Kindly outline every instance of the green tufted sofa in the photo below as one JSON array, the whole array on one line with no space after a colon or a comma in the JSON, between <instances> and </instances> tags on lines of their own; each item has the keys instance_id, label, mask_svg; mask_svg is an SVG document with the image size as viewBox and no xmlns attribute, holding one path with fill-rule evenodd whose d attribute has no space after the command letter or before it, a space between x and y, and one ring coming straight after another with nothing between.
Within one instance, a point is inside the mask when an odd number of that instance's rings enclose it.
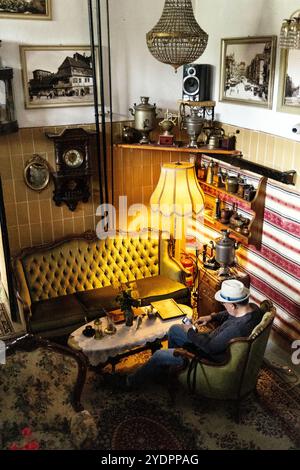
<instances>
[{"instance_id":1,"label":"green tufted sofa","mask_svg":"<svg viewBox=\"0 0 300 470\"><path fill-rule=\"evenodd\" d=\"M143 306L153 301L172 297L179 303L189 303L189 291L184 284L186 272L183 268L170 254L170 241L162 238L160 234L156 238L151 231L136 238L120 236L103 240L97 238L94 232L87 232L83 235L61 240L51 244L23 250L14 260L14 269L20 310L26 323L28 331L46 337L56 337L68 334L84 323L86 319L91 320L101 315L101 306L109 311L119 307L116 302L117 290L111 286L116 282L136 281Z\"/></svg>"}]
</instances>

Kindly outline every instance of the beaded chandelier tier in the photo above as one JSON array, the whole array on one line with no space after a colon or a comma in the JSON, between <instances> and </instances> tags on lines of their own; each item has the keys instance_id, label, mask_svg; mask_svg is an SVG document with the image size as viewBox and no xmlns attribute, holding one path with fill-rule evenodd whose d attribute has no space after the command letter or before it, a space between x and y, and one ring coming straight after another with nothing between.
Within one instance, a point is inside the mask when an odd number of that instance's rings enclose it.
<instances>
[{"instance_id":1,"label":"beaded chandelier tier","mask_svg":"<svg viewBox=\"0 0 300 470\"><path fill-rule=\"evenodd\" d=\"M300 10L298 10L292 14L290 18L283 21L280 33L280 39L279 44L280 48L287 49L300 49Z\"/></svg>"},{"instance_id":2,"label":"beaded chandelier tier","mask_svg":"<svg viewBox=\"0 0 300 470\"><path fill-rule=\"evenodd\" d=\"M156 26L146 34L147 45L152 55L159 61L173 66L177 71L177 68L184 64L192 63L202 55L207 45L208 35L198 24L194 16L191 0L165 0L164 8L161 17Z\"/></svg>"}]
</instances>

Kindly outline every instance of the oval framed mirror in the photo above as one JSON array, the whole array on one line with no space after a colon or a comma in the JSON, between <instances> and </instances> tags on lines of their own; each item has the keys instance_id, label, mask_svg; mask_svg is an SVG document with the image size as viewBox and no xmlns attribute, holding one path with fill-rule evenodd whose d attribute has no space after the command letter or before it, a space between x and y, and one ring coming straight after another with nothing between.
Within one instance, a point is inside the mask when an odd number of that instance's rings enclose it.
<instances>
[{"instance_id":1,"label":"oval framed mirror","mask_svg":"<svg viewBox=\"0 0 300 470\"><path fill-rule=\"evenodd\" d=\"M34 155L32 159L27 162L24 169L24 179L27 186L31 189L37 191L41 191L47 187L49 183L50 179L50 169L48 163L44 158L39 155Z\"/></svg>"}]
</instances>

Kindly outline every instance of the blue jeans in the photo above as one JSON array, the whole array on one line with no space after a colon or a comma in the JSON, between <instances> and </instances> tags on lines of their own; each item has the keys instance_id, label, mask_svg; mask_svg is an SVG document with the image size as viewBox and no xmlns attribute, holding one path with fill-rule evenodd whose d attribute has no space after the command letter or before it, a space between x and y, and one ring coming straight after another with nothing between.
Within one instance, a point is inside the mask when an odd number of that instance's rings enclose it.
<instances>
[{"instance_id":1,"label":"blue jeans","mask_svg":"<svg viewBox=\"0 0 300 470\"><path fill-rule=\"evenodd\" d=\"M166 367L175 366L182 366L184 362L183 357L174 357L174 348L178 347L182 347L185 343L189 342L187 338L187 328L183 325L173 325L168 332L168 349L162 349L155 352L146 364L142 366L134 373L128 376L127 381L128 385L133 388L141 386L147 381L154 379L164 372Z\"/></svg>"}]
</instances>

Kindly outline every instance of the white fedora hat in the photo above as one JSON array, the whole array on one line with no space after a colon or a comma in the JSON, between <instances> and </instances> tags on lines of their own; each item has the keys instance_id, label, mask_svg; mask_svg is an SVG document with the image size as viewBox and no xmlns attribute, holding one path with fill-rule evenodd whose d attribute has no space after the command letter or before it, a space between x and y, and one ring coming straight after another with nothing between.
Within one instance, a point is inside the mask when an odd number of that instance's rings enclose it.
<instances>
[{"instance_id":1,"label":"white fedora hat","mask_svg":"<svg viewBox=\"0 0 300 470\"><path fill-rule=\"evenodd\" d=\"M230 279L222 282L221 289L215 293L215 299L222 303L238 303L248 299L250 295L250 291L246 288L242 282L234 279Z\"/></svg>"}]
</instances>

